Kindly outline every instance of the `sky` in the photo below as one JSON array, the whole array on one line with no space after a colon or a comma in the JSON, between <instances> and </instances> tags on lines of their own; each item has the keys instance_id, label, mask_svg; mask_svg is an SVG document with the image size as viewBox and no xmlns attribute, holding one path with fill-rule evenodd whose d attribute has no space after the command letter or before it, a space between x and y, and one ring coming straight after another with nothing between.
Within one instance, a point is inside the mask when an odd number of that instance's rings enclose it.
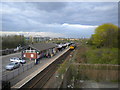
<instances>
[{"instance_id":1,"label":"sky","mask_svg":"<svg viewBox=\"0 0 120 90\"><path fill-rule=\"evenodd\" d=\"M51 37L62 37L79 38L84 37L88 38L94 33L95 29L96 28L100 25L104 24L105 23L112 23L116 25L118 25L118 3L116 2L2 2L2 7L0 10L0 15L2 15L2 19L0 22L2 25L2 31L5 32L5 31L10 32L34 32L48 34Z\"/></svg>"}]
</instances>

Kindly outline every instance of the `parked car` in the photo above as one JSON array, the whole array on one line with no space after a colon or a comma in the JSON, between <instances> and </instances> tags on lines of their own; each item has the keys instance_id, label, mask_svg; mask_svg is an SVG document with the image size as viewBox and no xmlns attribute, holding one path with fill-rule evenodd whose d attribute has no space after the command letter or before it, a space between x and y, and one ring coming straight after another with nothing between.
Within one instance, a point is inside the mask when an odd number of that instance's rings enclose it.
<instances>
[{"instance_id":1,"label":"parked car","mask_svg":"<svg viewBox=\"0 0 120 90\"><path fill-rule=\"evenodd\" d=\"M11 62L10 64L6 65L5 69L6 67L6 70L12 70L16 68L20 67L20 63L18 62Z\"/></svg>"},{"instance_id":2,"label":"parked car","mask_svg":"<svg viewBox=\"0 0 120 90\"><path fill-rule=\"evenodd\" d=\"M25 64L26 62L26 61L22 59L17 57L14 57L9 59L11 60L9 61L14 62L18 62L22 64Z\"/></svg>"}]
</instances>

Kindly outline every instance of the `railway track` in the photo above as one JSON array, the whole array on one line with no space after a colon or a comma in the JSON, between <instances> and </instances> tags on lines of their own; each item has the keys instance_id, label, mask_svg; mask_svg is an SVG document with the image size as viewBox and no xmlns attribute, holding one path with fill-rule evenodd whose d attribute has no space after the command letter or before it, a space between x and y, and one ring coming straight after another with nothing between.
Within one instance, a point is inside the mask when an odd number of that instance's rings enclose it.
<instances>
[{"instance_id":1,"label":"railway track","mask_svg":"<svg viewBox=\"0 0 120 90\"><path fill-rule=\"evenodd\" d=\"M33 88L43 88L43 87L51 77L56 71L59 66L59 63L60 65L63 61L64 63L64 61L67 57L67 56L73 51L69 50L67 52L60 57L47 67L40 73L30 81L24 85L23 86L23 87L19 89L30 88L32 89Z\"/></svg>"}]
</instances>

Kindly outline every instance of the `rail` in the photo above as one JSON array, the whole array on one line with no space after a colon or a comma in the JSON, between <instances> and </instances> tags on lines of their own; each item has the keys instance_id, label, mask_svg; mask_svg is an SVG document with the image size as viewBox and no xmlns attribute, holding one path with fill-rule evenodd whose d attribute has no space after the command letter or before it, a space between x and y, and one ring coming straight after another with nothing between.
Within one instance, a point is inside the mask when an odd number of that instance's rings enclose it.
<instances>
[{"instance_id":1,"label":"rail","mask_svg":"<svg viewBox=\"0 0 120 90\"><path fill-rule=\"evenodd\" d=\"M52 62L46 64L45 66L41 67L40 71L39 69L32 74L27 77L23 80L18 83L14 86L11 88L38 88L36 87L42 88L47 81L48 79L49 81L49 79L51 76L51 74L52 76L55 71L55 67L56 69L57 67L61 62L62 64L63 59L67 57L67 54L68 56L71 51L70 52L69 47L66 51L59 56L55 58Z\"/></svg>"},{"instance_id":2,"label":"rail","mask_svg":"<svg viewBox=\"0 0 120 90\"><path fill-rule=\"evenodd\" d=\"M70 50L64 54L56 60L46 68L39 74L35 77L34 78L34 79L29 82L22 87L21 89L26 88L42 88L47 82L55 72L57 69L58 65L62 63L64 61L61 59L64 59L69 55L71 51Z\"/></svg>"}]
</instances>

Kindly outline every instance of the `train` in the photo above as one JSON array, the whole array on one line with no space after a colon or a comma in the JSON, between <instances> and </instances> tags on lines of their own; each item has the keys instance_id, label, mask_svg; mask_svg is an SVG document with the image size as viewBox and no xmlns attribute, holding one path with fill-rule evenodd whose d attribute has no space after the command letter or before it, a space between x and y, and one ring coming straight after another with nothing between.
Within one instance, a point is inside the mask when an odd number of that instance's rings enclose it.
<instances>
[{"instance_id":1,"label":"train","mask_svg":"<svg viewBox=\"0 0 120 90\"><path fill-rule=\"evenodd\" d=\"M73 50L77 47L75 46L77 45L74 44L70 45L69 49L70 47L70 50Z\"/></svg>"},{"instance_id":2,"label":"train","mask_svg":"<svg viewBox=\"0 0 120 90\"><path fill-rule=\"evenodd\" d=\"M71 49L69 50L74 50L76 48L76 44L74 42L70 42L70 43L59 44L58 46L58 50L59 50L62 51L60 50L67 48L65 47L69 47Z\"/></svg>"}]
</instances>

